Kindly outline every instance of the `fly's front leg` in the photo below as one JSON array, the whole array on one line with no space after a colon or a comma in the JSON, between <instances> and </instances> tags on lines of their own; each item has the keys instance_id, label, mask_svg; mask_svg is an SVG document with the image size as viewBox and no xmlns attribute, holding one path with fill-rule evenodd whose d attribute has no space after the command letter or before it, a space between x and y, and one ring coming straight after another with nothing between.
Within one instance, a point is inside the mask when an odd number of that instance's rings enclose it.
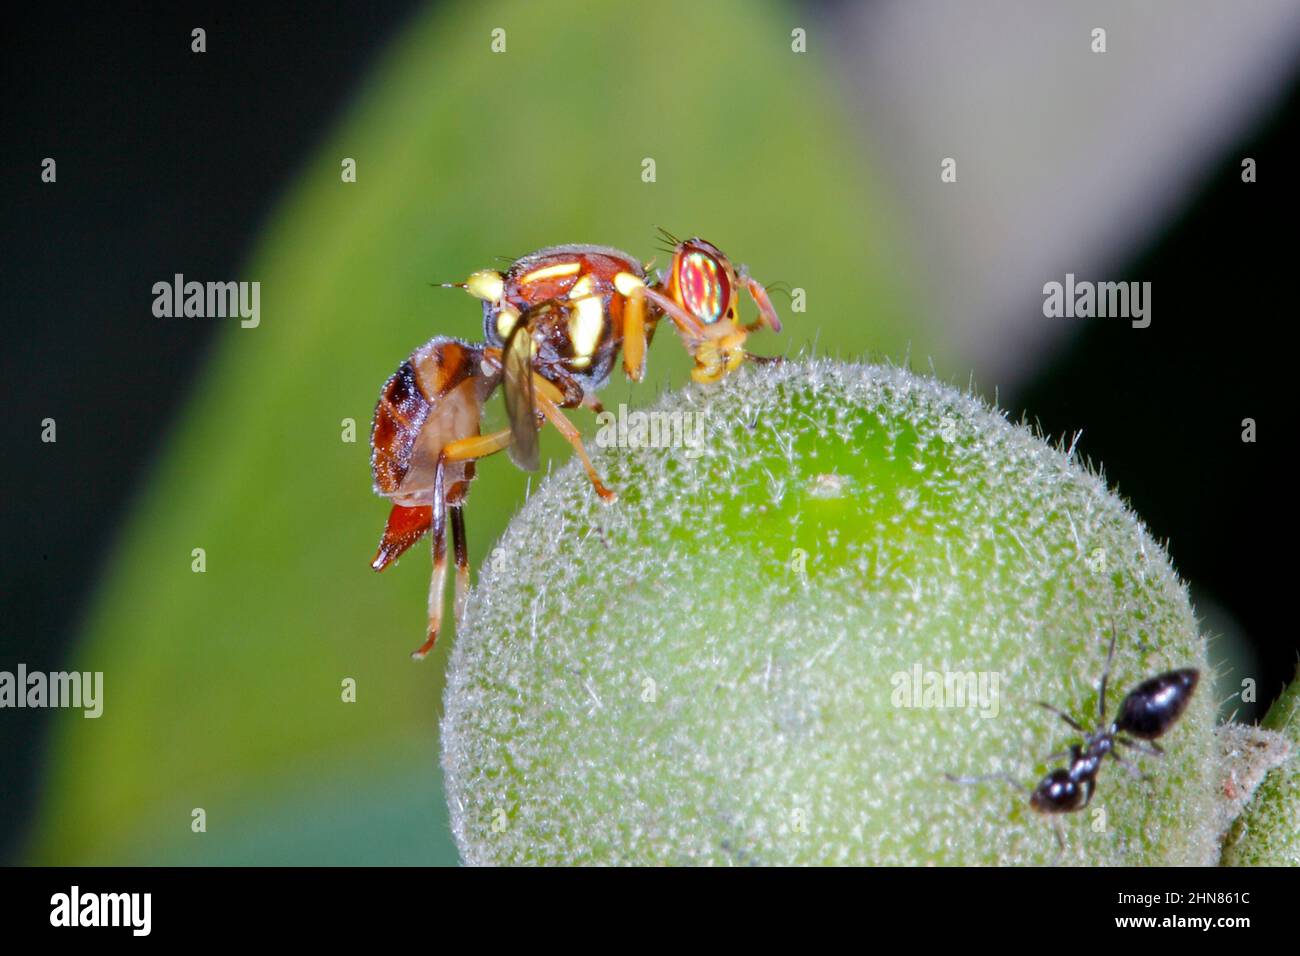
<instances>
[{"instance_id":1,"label":"fly's front leg","mask_svg":"<svg viewBox=\"0 0 1300 956\"><path fill-rule=\"evenodd\" d=\"M746 266L741 265L738 275L738 280L748 291L759 311L759 319L745 328L750 333L766 325L776 332L782 331L782 325L779 317L764 286L750 275Z\"/></svg>"},{"instance_id":2,"label":"fly's front leg","mask_svg":"<svg viewBox=\"0 0 1300 956\"><path fill-rule=\"evenodd\" d=\"M696 318L680 306L671 298L654 288L647 286L643 290L644 296L670 318L687 344L688 349L693 352L696 345L708 336L703 324Z\"/></svg>"},{"instance_id":3,"label":"fly's front leg","mask_svg":"<svg viewBox=\"0 0 1300 956\"><path fill-rule=\"evenodd\" d=\"M638 287L633 289L624 297L623 316L623 363L627 378L634 382L642 382L645 372L645 358L648 345L647 319L647 299L644 293L645 287L643 283Z\"/></svg>"}]
</instances>

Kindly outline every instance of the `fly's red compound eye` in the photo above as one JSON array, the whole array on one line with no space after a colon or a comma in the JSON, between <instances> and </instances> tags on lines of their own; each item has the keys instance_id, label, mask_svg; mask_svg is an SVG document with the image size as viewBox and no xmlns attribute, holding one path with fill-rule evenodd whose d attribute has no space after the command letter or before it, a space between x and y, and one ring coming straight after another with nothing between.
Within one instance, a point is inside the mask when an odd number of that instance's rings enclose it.
<instances>
[{"instance_id":1,"label":"fly's red compound eye","mask_svg":"<svg viewBox=\"0 0 1300 956\"><path fill-rule=\"evenodd\" d=\"M730 296L727 278L714 258L700 251L693 251L684 255L679 268L678 283L683 306L705 324L715 323L722 317Z\"/></svg>"}]
</instances>

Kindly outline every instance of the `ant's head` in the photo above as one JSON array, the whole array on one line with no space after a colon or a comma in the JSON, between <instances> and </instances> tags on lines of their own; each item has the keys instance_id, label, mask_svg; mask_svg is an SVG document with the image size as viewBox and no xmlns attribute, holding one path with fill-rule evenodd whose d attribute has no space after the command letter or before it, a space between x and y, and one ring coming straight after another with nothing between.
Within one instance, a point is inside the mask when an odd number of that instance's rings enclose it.
<instances>
[{"instance_id":1,"label":"ant's head","mask_svg":"<svg viewBox=\"0 0 1300 956\"><path fill-rule=\"evenodd\" d=\"M1036 810L1043 813L1058 813L1067 812L1077 809L1083 801L1084 793L1078 782L1072 779L1068 771L1064 769L1056 769L1047 774L1032 793L1030 800L1031 806Z\"/></svg>"}]
</instances>

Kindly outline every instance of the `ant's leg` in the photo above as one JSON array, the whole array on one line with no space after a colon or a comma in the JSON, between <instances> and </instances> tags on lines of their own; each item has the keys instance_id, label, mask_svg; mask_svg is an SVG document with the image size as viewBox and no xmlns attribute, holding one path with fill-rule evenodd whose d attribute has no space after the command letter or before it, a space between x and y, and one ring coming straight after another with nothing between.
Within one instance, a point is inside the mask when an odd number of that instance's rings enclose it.
<instances>
[{"instance_id":1,"label":"ant's leg","mask_svg":"<svg viewBox=\"0 0 1300 956\"><path fill-rule=\"evenodd\" d=\"M1037 705L1056 714L1070 726L1081 733L1087 733L1077 721L1060 709L1046 702L1038 701Z\"/></svg>"},{"instance_id":2,"label":"ant's leg","mask_svg":"<svg viewBox=\"0 0 1300 956\"><path fill-rule=\"evenodd\" d=\"M1115 651L1117 638L1117 631L1112 619L1112 639L1109 646L1107 658L1100 684L1100 690L1098 704L1098 726L1105 725L1106 697L1107 685Z\"/></svg>"},{"instance_id":3,"label":"ant's leg","mask_svg":"<svg viewBox=\"0 0 1300 956\"><path fill-rule=\"evenodd\" d=\"M647 298L639 292L625 297L623 311L624 334L623 347L623 364L627 378L634 382L641 382L645 373L645 358L648 341L646 326Z\"/></svg>"},{"instance_id":4,"label":"ant's leg","mask_svg":"<svg viewBox=\"0 0 1300 956\"><path fill-rule=\"evenodd\" d=\"M1148 774L1143 773L1137 766L1119 756L1117 752L1113 750L1109 753L1129 774L1145 782L1150 782L1153 778Z\"/></svg>"},{"instance_id":5,"label":"ant's leg","mask_svg":"<svg viewBox=\"0 0 1300 956\"><path fill-rule=\"evenodd\" d=\"M738 279L747 290L758 308L760 316L759 320L745 327L748 332L754 332L765 324L775 332L779 332L783 329L781 322L764 286L751 277L746 266L741 265L738 275Z\"/></svg>"},{"instance_id":6,"label":"ant's leg","mask_svg":"<svg viewBox=\"0 0 1300 956\"><path fill-rule=\"evenodd\" d=\"M1018 790L1023 792L1032 793L1032 788L1026 787L1009 774L1002 773L972 776L963 776L946 773L943 775L949 782L962 785L971 785L998 780L1006 782Z\"/></svg>"},{"instance_id":7,"label":"ant's leg","mask_svg":"<svg viewBox=\"0 0 1300 956\"><path fill-rule=\"evenodd\" d=\"M600 401L595 397L594 393L586 393L582 401L582 406L587 408L597 415L601 414L605 410Z\"/></svg>"},{"instance_id":8,"label":"ant's leg","mask_svg":"<svg viewBox=\"0 0 1300 956\"><path fill-rule=\"evenodd\" d=\"M575 449L597 494L607 503L615 501L618 496L605 485L595 470L586 452L578 431L563 413L557 404L540 390L535 393L535 402L546 417Z\"/></svg>"},{"instance_id":9,"label":"ant's leg","mask_svg":"<svg viewBox=\"0 0 1300 956\"><path fill-rule=\"evenodd\" d=\"M1063 857L1066 851L1066 844L1063 825L1060 820L1054 818L1052 821L1058 847L1057 853L1054 859L1054 865L1059 864Z\"/></svg>"},{"instance_id":10,"label":"ant's leg","mask_svg":"<svg viewBox=\"0 0 1300 956\"><path fill-rule=\"evenodd\" d=\"M1116 742L1123 746L1154 756L1164 756L1164 750L1158 745L1152 742L1141 742L1124 738L1116 737Z\"/></svg>"},{"instance_id":11,"label":"ant's leg","mask_svg":"<svg viewBox=\"0 0 1300 956\"><path fill-rule=\"evenodd\" d=\"M744 355L745 360L753 362L760 365L771 364L782 364L785 360L780 356L762 356L746 351L745 350Z\"/></svg>"}]
</instances>

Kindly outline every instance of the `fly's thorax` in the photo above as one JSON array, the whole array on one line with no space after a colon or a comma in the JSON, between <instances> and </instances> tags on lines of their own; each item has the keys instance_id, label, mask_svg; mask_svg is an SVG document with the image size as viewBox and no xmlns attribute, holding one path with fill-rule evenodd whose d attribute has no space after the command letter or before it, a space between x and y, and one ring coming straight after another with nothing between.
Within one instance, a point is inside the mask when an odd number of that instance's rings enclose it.
<instances>
[{"instance_id":1,"label":"fly's thorax","mask_svg":"<svg viewBox=\"0 0 1300 956\"><path fill-rule=\"evenodd\" d=\"M518 326L526 324L533 340L533 359L542 373L551 367L578 381L587 390L595 390L607 381L623 341L622 324L628 294L636 294L647 284L642 263L626 253L610 247L583 245L552 246L521 258L500 276L499 295L493 298L482 296L484 339L488 346L503 349ZM496 291L497 287L482 277L474 285L479 291Z\"/></svg>"}]
</instances>

